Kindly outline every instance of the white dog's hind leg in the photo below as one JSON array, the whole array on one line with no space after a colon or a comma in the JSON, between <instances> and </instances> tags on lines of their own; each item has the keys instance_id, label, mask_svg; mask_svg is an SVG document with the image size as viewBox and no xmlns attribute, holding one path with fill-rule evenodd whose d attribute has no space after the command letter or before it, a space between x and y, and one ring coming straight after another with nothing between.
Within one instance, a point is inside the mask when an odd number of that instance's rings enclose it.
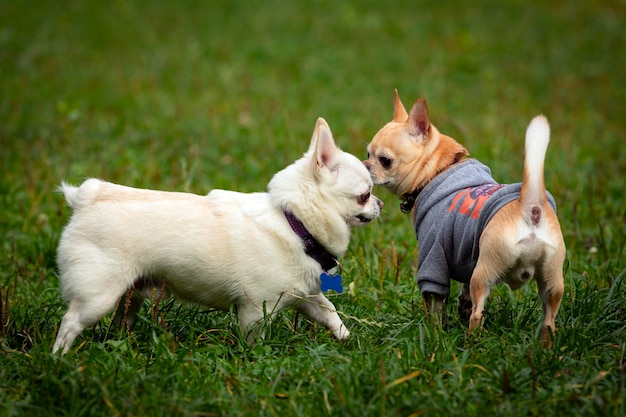
<instances>
[{"instance_id":1,"label":"white dog's hind leg","mask_svg":"<svg viewBox=\"0 0 626 417\"><path fill-rule=\"evenodd\" d=\"M52 351L52 353L56 353L61 347L63 355L68 351L70 346L79 333L85 328L81 325L78 310L78 302L71 302L67 311L62 320Z\"/></svg>"},{"instance_id":2,"label":"white dog's hind leg","mask_svg":"<svg viewBox=\"0 0 626 417\"><path fill-rule=\"evenodd\" d=\"M141 291L136 291L128 290L133 292L132 293L126 292L121 298L113 318L113 323L117 328L121 329L125 327L129 332L132 329L135 323L136 316L143 306L144 300L145 298Z\"/></svg>"},{"instance_id":3,"label":"white dog's hind leg","mask_svg":"<svg viewBox=\"0 0 626 417\"><path fill-rule=\"evenodd\" d=\"M350 333L340 318L335 307L324 295L320 293L306 298L298 303L295 308L300 312L315 321L329 328L337 339L347 339Z\"/></svg>"},{"instance_id":4,"label":"white dog's hind leg","mask_svg":"<svg viewBox=\"0 0 626 417\"><path fill-rule=\"evenodd\" d=\"M86 327L91 325L101 319L104 315L113 310L118 300L120 295L115 292L101 293L98 297L87 300L80 301L76 299L70 301L68 309L62 320L52 352L54 353L61 349L63 354L67 353L71 345L75 339Z\"/></svg>"}]
</instances>

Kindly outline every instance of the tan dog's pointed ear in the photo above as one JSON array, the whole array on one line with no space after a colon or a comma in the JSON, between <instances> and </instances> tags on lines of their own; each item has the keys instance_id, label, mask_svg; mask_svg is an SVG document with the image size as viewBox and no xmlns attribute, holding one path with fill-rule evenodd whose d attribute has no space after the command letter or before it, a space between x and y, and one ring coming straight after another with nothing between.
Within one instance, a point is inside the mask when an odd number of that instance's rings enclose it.
<instances>
[{"instance_id":1,"label":"tan dog's pointed ear","mask_svg":"<svg viewBox=\"0 0 626 417\"><path fill-rule=\"evenodd\" d=\"M430 122L428 116L428 110L426 101L424 98L420 98L412 107L409 117L409 133L414 136L419 140L424 140L428 138L430 134L431 128Z\"/></svg>"},{"instance_id":2,"label":"tan dog's pointed ear","mask_svg":"<svg viewBox=\"0 0 626 417\"><path fill-rule=\"evenodd\" d=\"M400 99L397 88L396 90L395 88L394 111L393 122L403 123L407 120L409 116L403 104Z\"/></svg>"}]
</instances>

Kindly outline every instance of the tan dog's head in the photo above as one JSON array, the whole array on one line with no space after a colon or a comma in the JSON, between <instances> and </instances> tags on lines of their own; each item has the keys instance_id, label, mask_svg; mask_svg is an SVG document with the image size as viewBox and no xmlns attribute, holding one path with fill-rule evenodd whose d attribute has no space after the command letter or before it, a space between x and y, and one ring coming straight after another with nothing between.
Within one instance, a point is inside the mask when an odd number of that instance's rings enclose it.
<instances>
[{"instance_id":1,"label":"tan dog's head","mask_svg":"<svg viewBox=\"0 0 626 417\"><path fill-rule=\"evenodd\" d=\"M440 133L435 126L430 123L426 100L421 98L415 103L408 114L396 90L395 95L395 107L393 119L377 132L368 147L368 159L364 162L370 173L374 184L384 186L404 200L417 191L421 189L439 173L448 167L464 158L468 153L466 149L452 138Z\"/></svg>"}]
</instances>

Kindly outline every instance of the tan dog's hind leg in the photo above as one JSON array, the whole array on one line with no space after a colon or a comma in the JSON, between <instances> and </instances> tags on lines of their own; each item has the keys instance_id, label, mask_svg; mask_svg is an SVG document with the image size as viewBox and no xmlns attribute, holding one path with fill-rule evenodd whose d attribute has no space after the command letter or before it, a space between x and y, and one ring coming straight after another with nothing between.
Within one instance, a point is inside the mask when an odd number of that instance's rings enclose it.
<instances>
[{"instance_id":1,"label":"tan dog's hind leg","mask_svg":"<svg viewBox=\"0 0 626 417\"><path fill-rule=\"evenodd\" d=\"M544 313L544 318L541 333L541 341L545 347L551 347L552 337L550 333L555 331L555 318L558 312L564 292L564 282L563 269L566 253L566 249L558 219L555 213L551 210L545 209L546 221L548 225L549 235L553 237L552 248L547 251L544 260L542 270L544 273L536 278L538 288L539 296L543 303Z\"/></svg>"},{"instance_id":2,"label":"tan dog's hind leg","mask_svg":"<svg viewBox=\"0 0 626 417\"><path fill-rule=\"evenodd\" d=\"M470 281L469 290L472 308L469 325L470 331L481 326L486 299L489 295L491 287L499 282L508 269L514 265L516 261L512 248L516 245L510 233L503 233L502 230L511 230L517 208L515 203L509 203L496 214L485 228L480 239L480 250L478 260Z\"/></svg>"},{"instance_id":3,"label":"tan dog's hind leg","mask_svg":"<svg viewBox=\"0 0 626 417\"><path fill-rule=\"evenodd\" d=\"M544 316L541 334L541 340L545 347L551 347L551 334L555 329L555 321L564 291L563 264L565 257L565 247L557 220L551 208L545 207L543 211L548 227L542 232L537 229L543 237L539 237L534 233L528 236L523 233L524 238L517 240L524 228L518 221L521 204L515 201L503 207L494 217L484 230L480 242L480 255L470 282L470 295L473 306L469 325L470 331L481 326L485 302L491 287L499 282L506 282L512 290L520 288L534 278L537 281L539 296L543 304Z\"/></svg>"},{"instance_id":4,"label":"tan dog's hind leg","mask_svg":"<svg viewBox=\"0 0 626 417\"><path fill-rule=\"evenodd\" d=\"M543 274L536 277L538 288L539 296L543 304L544 317L541 332L541 341L544 347L550 348L552 345L552 339L555 328L555 318L558 312L564 292L564 280L562 267L565 254L564 245L555 256L547 256L543 268Z\"/></svg>"},{"instance_id":5,"label":"tan dog's hind leg","mask_svg":"<svg viewBox=\"0 0 626 417\"><path fill-rule=\"evenodd\" d=\"M472 305L472 311L469 322L469 329L472 331L481 326L484 310L485 302L489 294L492 280L487 269L479 259L479 261L472 275L470 283L470 294Z\"/></svg>"}]
</instances>

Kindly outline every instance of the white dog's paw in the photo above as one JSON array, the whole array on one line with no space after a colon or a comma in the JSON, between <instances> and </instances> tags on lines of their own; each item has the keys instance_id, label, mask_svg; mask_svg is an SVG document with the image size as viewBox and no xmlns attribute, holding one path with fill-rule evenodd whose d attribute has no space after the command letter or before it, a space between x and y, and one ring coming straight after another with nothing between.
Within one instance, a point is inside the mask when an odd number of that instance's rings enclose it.
<instances>
[{"instance_id":1,"label":"white dog's paw","mask_svg":"<svg viewBox=\"0 0 626 417\"><path fill-rule=\"evenodd\" d=\"M348 338L350 334L350 333L346 326L342 324L340 327L333 332L335 337L340 340L344 340Z\"/></svg>"}]
</instances>

